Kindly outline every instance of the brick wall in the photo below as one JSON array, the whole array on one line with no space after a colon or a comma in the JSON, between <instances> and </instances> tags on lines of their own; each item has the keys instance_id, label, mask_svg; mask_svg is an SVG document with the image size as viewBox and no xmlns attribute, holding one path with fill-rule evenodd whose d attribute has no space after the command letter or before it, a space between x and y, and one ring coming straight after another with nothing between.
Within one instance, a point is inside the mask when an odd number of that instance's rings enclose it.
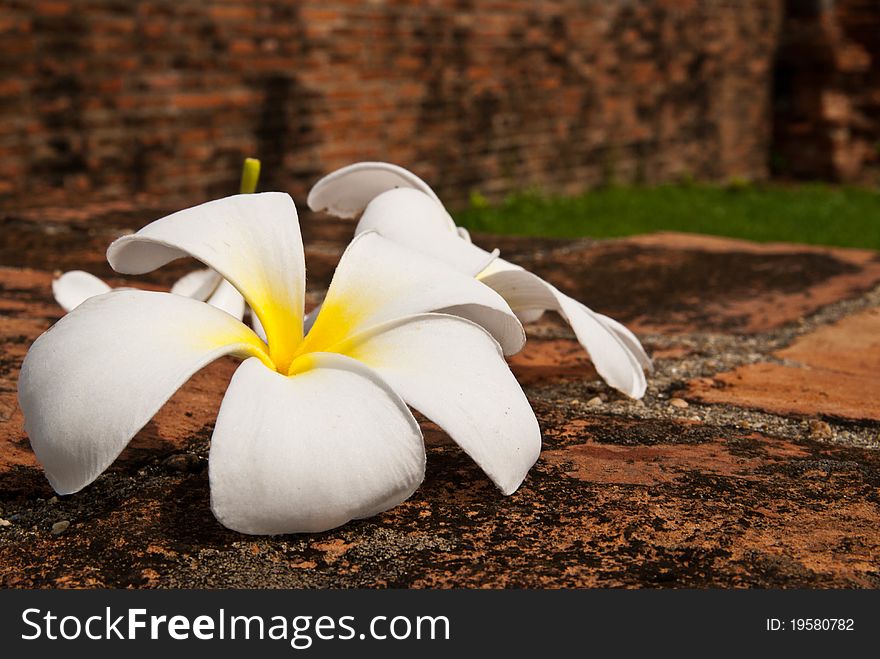
<instances>
[{"instance_id":1,"label":"brick wall","mask_svg":"<svg viewBox=\"0 0 880 659\"><path fill-rule=\"evenodd\" d=\"M775 77L773 166L779 174L807 178L826 178L839 181L877 182L880 168L880 3L876 0L786 0Z\"/></svg>"},{"instance_id":2,"label":"brick wall","mask_svg":"<svg viewBox=\"0 0 880 659\"><path fill-rule=\"evenodd\" d=\"M338 166L360 159L386 159L415 169L454 202L462 202L473 188L491 196L530 185L571 193L605 181L655 182L685 177L720 180L766 176L772 129L772 79L783 0L427 0L318 1L266 0L5 0L0 7L0 199L60 189L110 196L140 191L197 197L223 194L235 189L241 158L253 154L264 161L264 186L302 194L316 177Z\"/></svg>"}]
</instances>

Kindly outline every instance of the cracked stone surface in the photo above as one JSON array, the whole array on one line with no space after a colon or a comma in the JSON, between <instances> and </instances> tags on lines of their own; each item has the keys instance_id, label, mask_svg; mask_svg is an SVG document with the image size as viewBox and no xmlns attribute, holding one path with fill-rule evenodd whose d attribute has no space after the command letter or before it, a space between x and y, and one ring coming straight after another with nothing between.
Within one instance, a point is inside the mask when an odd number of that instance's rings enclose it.
<instances>
[{"instance_id":1,"label":"cracked stone surface","mask_svg":"<svg viewBox=\"0 0 880 659\"><path fill-rule=\"evenodd\" d=\"M316 535L252 537L230 532L215 521L209 510L207 459L215 415L236 363L223 358L194 376L144 428L112 468L82 492L58 498L49 487L29 447L15 395L19 366L30 343L62 315L49 292L53 271L81 268L120 284L162 289L193 265L183 261L134 280L110 272L103 255L109 241L183 204L143 197L129 202L83 202L0 210L0 584L6 587L865 587L880 587L880 406L880 255L873 252L794 245L765 245L701 236L658 234L608 241L559 241L477 235L478 242L537 272L595 309L617 317L636 329L656 363L644 401L630 401L604 385L567 327L551 313L528 328L529 344L511 363L535 409L543 431L543 455L519 491L504 498L467 457L432 423L422 420L428 451L427 479L411 499L385 514ZM350 223L308 215L303 218L311 305L319 300L353 228Z\"/></svg>"}]
</instances>

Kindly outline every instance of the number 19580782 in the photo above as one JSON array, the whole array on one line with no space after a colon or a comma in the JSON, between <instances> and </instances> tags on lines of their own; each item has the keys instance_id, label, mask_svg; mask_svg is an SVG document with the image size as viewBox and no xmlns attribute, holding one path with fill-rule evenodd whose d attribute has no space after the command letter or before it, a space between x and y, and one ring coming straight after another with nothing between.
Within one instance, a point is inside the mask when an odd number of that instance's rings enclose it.
<instances>
[{"instance_id":1,"label":"number 19580782","mask_svg":"<svg viewBox=\"0 0 880 659\"><path fill-rule=\"evenodd\" d=\"M786 620L775 618L768 618L766 621L766 631L854 631L854 618L794 618Z\"/></svg>"}]
</instances>

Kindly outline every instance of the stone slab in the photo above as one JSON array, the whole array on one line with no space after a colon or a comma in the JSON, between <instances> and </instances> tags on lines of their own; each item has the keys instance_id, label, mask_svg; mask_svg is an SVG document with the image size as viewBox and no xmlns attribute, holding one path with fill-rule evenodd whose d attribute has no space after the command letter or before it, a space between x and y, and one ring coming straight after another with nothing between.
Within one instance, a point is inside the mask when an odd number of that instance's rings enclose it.
<instances>
[{"instance_id":1,"label":"stone slab","mask_svg":"<svg viewBox=\"0 0 880 659\"><path fill-rule=\"evenodd\" d=\"M159 204L105 206L97 202L85 210L21 209L0 218L0 517L11 523L0 527L0 584L6 587L810 587L880 587L880 452L874 449L817 442L806 434L781 436L750 430L743 396L714 404L728 414L702 419L693 411L668 404L683 386L677 368L711 359L706 346L736 347L736 337L751 333L747 350L761 349L762 333L841 300L857 297L877 283L878 258L871 252L749 243L669 234L599 242L504 238L497 241L511 259L533 268L595 308L656 333L650 341L658 368L644 404L628 403L598 380L592 365L564 324L549 315L532 331L526 350L510 362L535 407L544 435L544 453L521 489L505 498L439 428L421 419L429 451L426 482L409 501L382 515L318 535L254 538L227 531L210 515L207 462L213 420L236 362L222 359L194 376L138 435L116 463L90 487L72 496L54 497L28 445L15 395L19 366L29 344L62 315L49 290L56 269L85 268L122 283L162 289L193 265L184 261L137 280L115 277L102 263L108 240L165 213ZM863 434L877 428L869 393L876 391L876 307L803 337L774 355L768 349L765 366L788 370L832 396L844 377L852 394L848 424ZM352 224L304 216L310 304L317 302L352 231ZM738 391L735 383L719 390L724 374L701 382L710 393ZM71 524L57 536L51 528L62 520ZM803 414L794 408L774 408L781 414ZM779 381L777 388L793 388L791 379ZM703 400L695 387L687 398Z\"/></svg>"},{"instance_id":2,"label":"stone slab","mask_svg":"<svg viewBox=\"0 0 880 659\"><path fill-rule=\"evenodd\" d=\"M880 549L880 520L877 515L880 459L878 452L779 439L685 422L639 423L613 417L579 415L557 408L539 408L545 435L545 452L521 489L511 497L502 497L467 457L429 424L425 425L429 450L426 482L409 501L380 516L317 535L262 538L239 535L218 525L208 510L207 430L193 434L181 453L122 464L81 493L53 502L46 497L6 506L16 516L11 526L0 529L0 584L6 587L662 587L880 587L876 558ZM61 536L52 535L51 526L62 519L72 523Z\"/></svg>"},{"instance_id":3,"label":"stone slab","mask_svg":"<svg viewBox=\"0 0 880 659\"><path fill-rule=\"evenodd\" d=\"M732 371L719 374L710 380L700 379L691 382L687 394L690 399L708 403L733 405L764 410L779 414L864 420L880 422L880 308L871 308L798 338L793 344L774 355L784 362L764 362L746 365Z\"/></svg>"}]
</instances>

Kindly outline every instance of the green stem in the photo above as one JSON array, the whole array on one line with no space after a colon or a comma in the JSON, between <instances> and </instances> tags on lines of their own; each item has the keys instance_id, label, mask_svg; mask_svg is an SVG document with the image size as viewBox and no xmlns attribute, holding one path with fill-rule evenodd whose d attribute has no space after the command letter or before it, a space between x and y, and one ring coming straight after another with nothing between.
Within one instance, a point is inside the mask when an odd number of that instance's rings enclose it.
<instances>
[{"instance_id":1,"label":"green stem","mask_svg":"<svg viewBox=\"0 0 880 659\"><path fill-rule=\"evenodd\" d=\"M243 164L240 187L240 193L245 194L255 193L259 177L261 164L259 160L254 158L246 158Z\"/></svg>"}]
</instances>

